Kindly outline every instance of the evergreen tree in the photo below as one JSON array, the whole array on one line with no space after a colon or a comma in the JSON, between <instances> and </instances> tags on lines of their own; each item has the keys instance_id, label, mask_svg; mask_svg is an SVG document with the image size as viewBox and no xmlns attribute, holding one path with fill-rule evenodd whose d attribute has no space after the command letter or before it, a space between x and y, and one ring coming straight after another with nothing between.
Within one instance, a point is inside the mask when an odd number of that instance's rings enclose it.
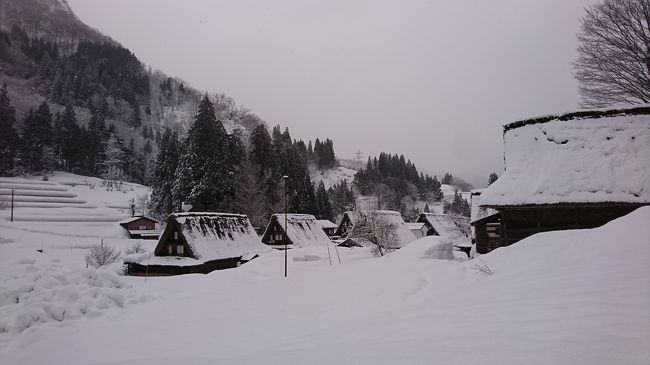
<instances>
[{"instance_id":1,"label":"evergreen tree","mask_svg":"<svg viewBox=\"0 0 650 365\"><path fill-rule=\"evenodd\" d=\"M498 175L494 172L492 172L489 176L488 186L497 181L498 177Z\"/></svg>"},{"instance_id":2,"label":"evergreen tree","mask_svg":"<svg viewBox=\"0 0 650 365\"><path fill-rule=\"evenodd\" d=\"M431 212L430 208L428 204L425 204L424 211L424 213L429 213Z\"/></svg>"},{"instance_id":3,"label":"evergreen tree","mask_svg":"<svg viewBox=\"0 0 650 365\"><path fill-rule=\"evenodd\" d=\"M64 110L60 122L57 122L57 128L55 131L55 137L59 153L63 163L63 168L68 171L74 172L80 165L83 158L82 145L82 131L77 122L74 110L69 104Z\"/></svg>"},{"instance_id":4,"label":"evergreen tree","mask_svg":"<svg viewBox=\"0 0 650 365\"><path fill-rule=\"evenodd\" d=\"M187 140L188 161L191 166L191 176L192 190L186 200L190 201L197 210L215 210L223 204L228 187L228 181L227 175L229 171L224 163L227 157L227 150L229 146L225 129L222 123L216 119L214 105L206 95L200 104L198 113L193 124L188 133Z\"/></svg>"},{"instance_id":5,"label":"evergreen tree","mask_svg":"<svg viewBox=\"0 0 650 365\"><path fill-rule=\"evenodd\" d=\"M442 184L451 185L452 185L453 181L453 176L449 173L445 173L441 182Z\"/></svg>"},{"instance_id":6,"label":"evergreen tree","mask_svg":"<svg viewBox=\"0 0 650 365\"><path fill-rule=\"evenodd\" d=\"M140 106L136 104L136 105L133 106L133 110L131 116L128 121L129 126L130 126L137 129L138 128L142 125L142 121L140 111Z\"/></svg>"},{"instance_id":7,"label":"evergreen tree","mask_svg":"<svg viewBox=\"0 0 650 365\"><path fill-rule=\"evenodd\" d=\"M30 111L25 118L22 129L22 152L21 154L24 167L31 171L39 171L43 169L43 148L52 144L52 116L47 103L43 102L39 107L36 112Z\"/></svg>"},{"instance_id":8,"label":"evergreen tree","mask_svg":"<svg viewBox=\"0 0 650 365\"><path fill-rule=\"evenodd\" d=\"M318 209L317 208L318 214L317 218L320 219L333 220L334 216L333 211L328 192L325 188L325 184L321 181L316 192L316 198Z\"/></svg>"},{"instance_id":9,"label":"evergreen tree","mask_svg":"<svg viewBox=\"0 0 650 365\"><path fill-rule=\"evenodd\" d=\"M16 122L15 111L8 96L7 86L5 82L0 90L0 175L8 175L14 167L14 162L19 144L19 138L14 128L14 123Z\"/></svg>"}]
</instances>

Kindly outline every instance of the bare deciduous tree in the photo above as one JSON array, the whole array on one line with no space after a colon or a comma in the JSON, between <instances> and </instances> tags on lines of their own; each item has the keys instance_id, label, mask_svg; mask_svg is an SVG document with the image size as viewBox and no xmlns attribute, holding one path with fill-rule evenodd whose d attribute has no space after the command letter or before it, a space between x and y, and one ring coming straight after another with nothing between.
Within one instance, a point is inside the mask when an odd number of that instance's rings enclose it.
<instances>
[{"instance_id":1,"label":"bare deciduous tree","mask_svg":"<svg viewBox=\"0 0 650 365\"><path fill-rule=\"evenodd\" d=\"M574 63L583 107L602 107L618 103L650 103L650 0L605 0L603 3L586 8L586 13L581 22L581 29L578 35L578 58Z\"/></svg>"},{"instance_id":2,"label":"bare deciduous tree","mask_svg":"<svg viewBox=\"0 0 650 365\"><path fill-rule=\"evenodd\" d=\"M388 186L384 184L380 183L375 186L374 194L377 199L377 209L380 210L384 207L386 207L390 201L394 196L393 190Z\"/></svg>"},{"instance_id":3,"label":"bare deciduous tree","mask_svg":"<svg viewBox=\"0 0 650 365\"><path fill-rule=\"evenodd\" d=\"M357 221L353 227L349 237L366 240L374 244L372 251L374 255L383 256L385 252L390 252L400 247L400 241L397 232L397 225L389 221L384 216L379 214L375 211L369 211L359 215Z\"/></svg>"},{"instance_id":4,"label":"bare deciduous tree","mask_svg":"<svg viewBox=\"0 0 650 365\"><path fill-rule=\"evenodd\" d=\"M120 252L111 246L105 245L104 246L103 242L99 245L95 245L90 248L88 253L85 256L87 266L91 266L95 268L99 268L106 265L116 262L120 257Z\"/></svg>"}]
</instances>

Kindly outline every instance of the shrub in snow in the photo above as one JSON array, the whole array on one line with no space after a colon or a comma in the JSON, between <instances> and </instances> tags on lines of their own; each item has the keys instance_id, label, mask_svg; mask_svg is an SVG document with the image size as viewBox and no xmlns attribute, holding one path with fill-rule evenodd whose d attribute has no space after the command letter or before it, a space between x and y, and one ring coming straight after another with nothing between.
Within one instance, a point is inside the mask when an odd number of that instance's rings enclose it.
<instances>
[{"instance_id":1,"label":"shrub in snow","mask_svg":"<svg viewBox=\"0 0 650 365\"><path fill-rule=\"evenodd\" d=\"M359 216L357 221L353 227L349 237L366 240L373 243L372 253L377 256L383 256L385 252L390 252L400 247L400 240L397 231L397 225L389 220L383 215L379 214L375 211L371 211L367 213Z\"/></svg>"},{"instance_id":2,"label":"shrub in snow","mask_svg":"<svg viewBox=\"0 0 650 365\"><path fill-rule=\"evenodd\" d=\"M125 255L129 255L138 254L144 253L146 251L143 246L142 243L138 242L139 243L135 243L130 247L125 250Z\"/></svg>"},{"instance_id":3,"label":"shrub in snow","mask_svg":"<svg viewBox=\"0 0 650 365\"><path fill-rule=\"evenodd\" d=\"M99 268L106 265L116 262L120 257L120 252L111 246L105 245L103 243L90 247L89 252L85 256L87 266L91 266L95 268Z\"/></svg>"},{"instance_id":4,"label":"shrub in snow","mask_svg":"<svg viewBox=\"0 0 650 365\"><path fill-rule=\"evenodd\" d=\"M453 245L451 241L445 240L441 240L435 244L430 248L425 251L424 256L427 258L449 260L454 260Z\"/></svg>"}]
</instances>

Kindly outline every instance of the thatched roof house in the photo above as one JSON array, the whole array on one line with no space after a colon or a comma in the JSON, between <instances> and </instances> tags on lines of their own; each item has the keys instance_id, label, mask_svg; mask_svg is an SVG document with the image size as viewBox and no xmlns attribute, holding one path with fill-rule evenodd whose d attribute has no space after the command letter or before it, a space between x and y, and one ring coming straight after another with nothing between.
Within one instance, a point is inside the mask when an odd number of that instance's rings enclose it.
<instances>
[{"instance_id":1,"label":"thatched roof house","mask_svg":"<svg viewBox=\"0 0 650 365\"><path fill-rule=\"evenodd\" d=\"M396 211L382 210L362 210L364 211L351 212L355 214L349 214L350 219L354 219L354 222L359 221L365 217L376 215L376 217L386 223L394 224L396 228L396 234L399 241L399 247L403 247L408 244L416 240L416 236L407 225L404 221L400 213ZM342 243L343 246L365 246L372 243L364 239L359 239L358 237L354 237L354 228L352 227L348 232L347 240Z\"/></svg>"},{"instance_id":2,"label":"thatched roof house","mask_svg":"<svg viewBox=\"0 0 650 365\"><path fill-rule=\"evenodd\" d=\"M206 212L172 213L167 220L167 225L155 249L154 256L149 259L149 268L143 267L148 273L169 274L194 273L198 272L205 273L219 269L235 267L256 254L266 249L255 232L247 216L238 214ZM143 268L133 265L132 270L139 273Z\"/></svg>"},{"instance_id":3,"label":"thatched roof house","mask_svg":"<svg viewBox=\"0 0 650 365\"><path fill-rule=\"evenodd\" d=\"M459 246L467 246L471 245L469 218L458 215L434 213L421 213L418 217L417 222L424 223L427 228L427 236L439 236L451 240L454 245Z\"/></svg>"},{"instance_id":4,"label":"thatched roof house","mask_svg":"<svg viewBox=\"0 0 650 365\"><path fill-rule=\"evenodd\" d=\"M286 214L287 239L288 239L287 245L289 248L327 245L332 242L321 227L321 225L313 215L305 214ZM284 248L285 214L273 214L266 228L262 238L262 243L279 248Z\"/></svg>"},{"instance_id":5,"label":"thatched roof house","mask_svg":"<svg viewBox=\"0 0 650 365\"><path fill-rule=\"evenodd\" d=\"M480 207L497 209L501 214L500 246L506 246L537 232L552 230L595 227L628 213L640 206L650 204L650 113L650 106L587 111L548 116L516 122L504 126L505 173L481 194Z\"/></svg>"}]
</instances>

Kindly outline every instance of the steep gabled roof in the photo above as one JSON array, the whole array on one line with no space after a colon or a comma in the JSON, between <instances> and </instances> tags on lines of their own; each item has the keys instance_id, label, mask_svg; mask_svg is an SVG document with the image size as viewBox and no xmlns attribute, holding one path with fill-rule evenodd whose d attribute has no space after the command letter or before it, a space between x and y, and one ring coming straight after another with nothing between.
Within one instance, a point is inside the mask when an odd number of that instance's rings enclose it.
<instances>
[{"instance_id":1,"label":"steep gabled roof","mask_svg":"<svg viewBox=\"0 0 650 365\"><path fill-rule=\"evenodd\" d=\"M327 245L331 243L331 241L325 233L316 219L313 215L305 214L287 214L286 216L287 236L293 244L294 247L303 247L323 245ZM264 236L266 236L274 221L276 221L284 230L285 224L285 214L274 214L271 219L265 231Z\"/></svg>"},{"instance_id":2,"label":"steep gabled roof","mask_svg":"<svg viewBox=\"0 0 650 365\"><path fill-rule=\"evenodd\" d=\"M481 194L481 206L496 207L556 204L580 204L609 203L646 204L650 203L650 128L650 106L579 112L555 116L550 116L513 123L504 127L505 173Z\"/></svg>"},{"instance_id":3,"label":"steep gabled roof","mask_svg":"<svg viewBox=\"0 0 650 365\"><path fill-rule=\"evenodd\" d=\"M458 243L461 241L470 241L470 227L468 218L458 215L431 213L421 213L417 221L427 222L441 237L451 239L454 243Z\"/></svg>"},{"instance_id":4,"label":"steep gabled roof","mask_svg":"<svg viewBox=\"0 0 650 365\"><path fill-rule=\"evenodd\" d=\"M176 226L188 245L194 258L203 262L213 260L238 257L266 250L266 246L262 244L246 215L208 212L191 212L189 213L177 213L169 215L167 226L154 253L158 255L164 248L162 244L167 236L172 234Z\"/></svg>"},{"instance_id":5,"label":"steep gabled roof","mask_svg":"<svg viewBox=\"0 0 650 365\"><path fill-rule=\"evenodd\" d=\"M335 229L339 226L334 223L328 220L317 220L317 221L323 229Z\"/></svg>"},{"instance_id":6,"label":"steep gabled roof","mask_svg":"<svg viewBox=\"0 0 650 365\"><path fill-rule=\"evenodd\" d=\"M129 223L136 221L140 219L144 219L147 220L152 221L155 223L159 223L158 221L152 218L145 216L135 216L124 219L118 223L123 226L124 226L128 224Z\"/></svg>"},{"instance_id":7,"label":"steep gabled roof","mask_svg":"<svg viewBox=\"0 0 650 365\"><path fill-rule=\"evenodd\" d=\"M416 240L416 238L404 221L400 213L396 211L384 210L365 210L361 211L358 211L356 217L363 216L370 214L376 214L387 223L393 223L396 227L396 233L400 242L400 247L403 247L411 242Z\"/></svg>"}]
</instances>

